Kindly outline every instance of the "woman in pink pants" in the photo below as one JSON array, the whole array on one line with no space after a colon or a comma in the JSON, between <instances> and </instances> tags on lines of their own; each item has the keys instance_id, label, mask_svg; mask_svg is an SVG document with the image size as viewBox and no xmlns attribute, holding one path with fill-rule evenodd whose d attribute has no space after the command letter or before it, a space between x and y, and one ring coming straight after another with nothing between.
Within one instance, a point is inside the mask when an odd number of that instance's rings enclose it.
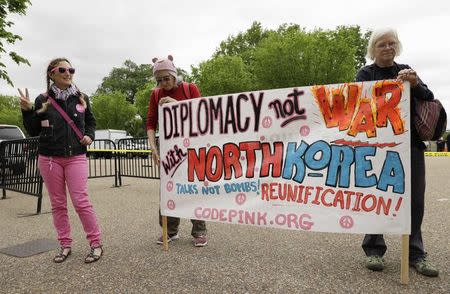
<instances>
[{"instance_id":1,"label":"woman in pink pants","mask_svg":"<svg viewBox=\"0 0 450 294\"><path fill-rule=\"evenodd\" d=\"M57 263L65 261L71 252L72 239L70 233L70 226L67 208L67 201L66 188L69 192L71 201L81 221L91 248L89 253L85 259L86 264L99 260L103 253L101 241L101 234L93 208L88 198L87 187L87 171L86 146L91 144L94 139L96 122L90 107L88 97L79 91L72 81L75 70L66 58L58 58L50 62L46 71L47 87L47 92L38 96L33 105L29 98L28 89L24 93L19 89L24 126L31 136L39 136L39 153L38 166L48 191L52 208L53 220L61 247L60 251L52 260ZM72 120L73 124L69 125Z\"/></svg>"}]
</instances>

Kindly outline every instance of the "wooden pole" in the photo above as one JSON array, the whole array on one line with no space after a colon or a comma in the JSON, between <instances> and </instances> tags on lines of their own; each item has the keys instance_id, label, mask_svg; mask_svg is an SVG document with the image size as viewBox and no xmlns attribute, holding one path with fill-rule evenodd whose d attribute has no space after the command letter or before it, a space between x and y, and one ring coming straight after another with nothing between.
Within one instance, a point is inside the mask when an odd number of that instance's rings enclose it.
<instances>
[{"instance_id":1,"label":"wooden pole","mask_svg":"<svg viewBox=\"0 0 450 294\"><path fill-rule=\"evenodd\" d=\"M408 284L409 276L409 235L402 235L402 246L401 267L401 284L405 285Z\"/></svg>"},{"instance_id":2,"label":"wooden pole","mask_svg":"<svg viewBox=\"0 0 450 294\"><path fill-rule=\"evenodd\" d=\"M164 251L168 251L168 238L167 221L167 216L162 216L162 225L163 230L162 234L163 242L163 249Z\"/></svg>"}]
</instances>

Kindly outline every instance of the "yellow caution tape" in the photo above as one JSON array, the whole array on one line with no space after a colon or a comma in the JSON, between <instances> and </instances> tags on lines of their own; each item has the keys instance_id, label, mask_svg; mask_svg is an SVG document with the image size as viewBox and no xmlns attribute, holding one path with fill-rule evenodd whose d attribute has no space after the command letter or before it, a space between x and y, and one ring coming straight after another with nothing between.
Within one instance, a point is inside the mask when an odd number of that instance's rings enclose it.
<instances>
[{"instance_id":1,"label":"yellow caution tape","mask_svg":"<svg viewBox=\"0 0 450 294\"><path fill-rule=\"evenodd\" d=\"M449 156L450 158L450 152L425 152L425 156Z\"/></svg>"},{"instance_id":2,"label":"yellow caution tape","mask_svg":"<svg viewBox=\"0 0 450 294\"><path fill-rule=\"evenodd\" d=\"M130 152L145 153L150 153L153 151L151 150L126 150L106 149L87 149L88 152L119 152L126 153Z\"/></svg>"}]
</instances>

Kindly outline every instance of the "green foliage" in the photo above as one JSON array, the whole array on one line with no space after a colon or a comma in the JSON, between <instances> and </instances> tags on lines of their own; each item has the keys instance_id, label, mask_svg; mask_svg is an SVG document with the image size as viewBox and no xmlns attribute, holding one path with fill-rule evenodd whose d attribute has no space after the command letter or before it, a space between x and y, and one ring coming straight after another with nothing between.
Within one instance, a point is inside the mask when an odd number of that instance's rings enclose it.
<instances>
[{"instance_id":1,"label":"green foliage","mask_svg":"<svg viewBox=\"0 0 450 294\"><path fill-rule=\"evenodd\" d=\"M23 125L22 116L19 104L19 98L17 97L0 95L0 123L3 124L16 125L20 127L24 133L26 133L25 129Z\"/></svg>"},{"instance_id":2,"label":"green foliage","mask_svg":"<svg viewBox=\"0 0 450 294\"><path fill-rule=\"evenodd\" d=\"M367 31L363 34L359 26L338 26L336 30L331 32L337 37L335 38L348 44L355 50L354 55L355 53L355 70L357 71L367 63L365 57L369 38L372 31Z\"/></svg>"},{"instance_id":3,"label":"green foliage","mask_svg":"<svg viewBox=\"0 0 450 294\"><path fill-rule=\"evenodd\" d=\"M201 63L196 74L198 78L197 82L203 96L211 96L221 94L233 93L251 90L252 88L251 75L241 57L237 56L218 56L205 62Z\"/></svg>"},{"instance_id":4,"label":"green foliage","mask_svg":"<svg viewBox=\"0 0 450 294\"><path fill-rule=\"evenodd\" d=\"M179 68L175 68L177 69L177 74L179 78L180 76L183 81L191 82L192 80L192 79L188 72L183 69ZM155 84L156 86L156 81Z\"/></svg>"},{"instance_id":5,"label":"green foliage","mask_svg":"<svg viewBox=\"0 0 450 294\"><path fill-rule=\"evenodd\" d=\"M137 114L141 117L144 124L146 120L148 109L149 104L149 100L152 90L155 88L156 84L154 81L152 81L146 85L143 89L139 90L136 94L135 106L137 109Z\"/></svg>"},{"instance_id":6,"label":"green foliage","mask_svg":"<svg viewBox=\"0 0 450 294\"><path fill-rule=\"evenodd\" d=\"M264 30L259 22L253 22L252 25L246 32L237 34L236 36L229 36L226 41L222 41L213 56L215 58L222 55L229 56L240 56L246 65L250 65L252 61L253 57L253 51L259 44L262 40L268 37L269 32L268 30Z\"/></svg>"},{"instance_id":7,"label":"green foliage","mask_svg":"<svg viewBox=\"0 0 450 294\"><path fill-rule=\"evenodd\" d=\"M148 83L149 83L152 77L152 69L151 65L147 64L142 64L138 66L137 64L130 60L126 60L123 67L113 68L109 75L105 77L96 92L96 94L103 94L115 92L120 92L125 94L126 100L134 104L136 94L138 90L142 88Z\"/></svg>"},{"instance_id":8,"label":"green foliage","mask_svg":"<svg viewBox=\"0 0 450 294\"><path fill-rule=\"evenodd\" d=\"M268 89L319 84L327 84L352 81L357 70L365 64L365 52L370 32L362 33L359 26L344 26L338 27L334 30L319 30L307 31L296 24L283 24L276 30L264 30L259 22L254 22L248 30L235 36L231 36L221 43L211 59L201 63L198 67L192 67L192 80L198 84L204 96L246 91L254 89Z\"/></svg>"},{"instance_id":9,"label":"green foliage","mask_svg":"<svg viewBox=\"0 0 450 294\"><path fill-rule=\"evenodd\" d=\"M97 129L124 129L128 131L126 128L130 121L134 120L137 112L135 106L128 102L125 98L125 94L116 91L111 93L101 94L96 95L92 97L92 107L97 123Z\"/></svg>"},{"instance_id":10,"label":"green foliage","mask_svg":"<svg viewBox=\"0 0 450 294\"><path fill-rule=\"evenodd\" d=\"M15 24L13 22L5 20L8 14L16 14L25 15L26 8L32 3L28 0L0 0L0 55L7 52L3 42L6 41L7 45L8 44L14 45L17 40L23 40L20 36L12 33L8 30ZM13 61L18 65L23 64L30 65L29 61L19 55L15 51L11 51L7 53ZM8 74L6 70L6 65L0 61L0 80L4 80L13 87L13 83Z\"/></svg>"},{"instance_id":11,"label":"green foliage","mask_svg":"<svg viewBox=\"0 0 450 294\"><path fill-rule=\"evenodd\" d=\"M103 78L101 85L97 88L96 94L100 94L111 93L116 91L124 93L128 102L134 103L136 99L136 95L138 91L144 88L149 84L154 84L152 66L149 64L144 64L138 65L130 60L126 60L123 65L123 67L113 68L108 76ZM185 80L190 80L189 74L184 69L177 68L177 74Z\"/></svg>"},{"instance_id":12,"label":"green foliage","mask_svg":"<svg viewBox=\"0 0 450 294\"><path fill-rule=\"evenodd\" d=\"M137 114L140 116L140 120L137 120L135 124L140 123L136 128L136 137L141 137L146 136L146 122L149 104L149 99L152 91L156 86L156 84L153 80L142 89L137 92L136 97L135 106L137 110Z\"/></svg>"},{"instance_id":13,"label":"green foliage","mask_svg":"<svg viewBox=\"0 0 450 294\"><path fill-rule=\"evenodd\" d=\"M317 84L325 84L352 81L356 73L355 56L356 49L353 44L349 43L338 34L333 31L325 31L317 30L312 32L308 32L301 30L290 30L282 34L271 33L269 37L261 42L260 46L255 50L255 60L253 64L254 77L257 82L259 88L264 89L281 88L293 86L303 86Z\"/></svg>"},{"instance_id":14,"label":"green foliage","mask_svg":"<svg viewBox=\"0 0 450 294\"><path fill-rule=\"evenodd\" d=\"M141 117L139 116L135 116L133 119L125 123L125 130L134 137L145 137L146 135L145 125L143 125L143 121Z\"/></svg>"}]
</instances>

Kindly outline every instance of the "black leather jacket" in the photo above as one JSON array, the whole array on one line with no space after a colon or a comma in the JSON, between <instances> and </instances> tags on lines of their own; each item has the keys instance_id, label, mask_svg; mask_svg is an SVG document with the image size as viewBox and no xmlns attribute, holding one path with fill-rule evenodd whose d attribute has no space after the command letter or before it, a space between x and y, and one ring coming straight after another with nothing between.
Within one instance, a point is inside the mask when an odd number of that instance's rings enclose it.
<instances>
[{"instance_id":1,"label":"black leather jacket","mask_svg":"<svg viewBox=\"0 0 450 294\"><path fill-rule=\"evenodd\" d=\"M72 129L56 109L50 105L46 112L38 114L36 111L42 108L42 104L48 99L42 94L35 99L35 107L29 111L22 111L24 125L28 133L32 136L39 136L39 154L50 156L61 156L66 157L78 155L86 153L86 146L81 145L75 133ZM55 99L59 105L68 115L74 122L82 134L89 136L93 141L95 138L95 130L96 122L92 112L88 97L84 95L87 106L85 110L78 100L81 94L69 96L65 101L59 99ZM54 93L51 90L47 93L54 98Z\"/></svg>"}]
</instances>

